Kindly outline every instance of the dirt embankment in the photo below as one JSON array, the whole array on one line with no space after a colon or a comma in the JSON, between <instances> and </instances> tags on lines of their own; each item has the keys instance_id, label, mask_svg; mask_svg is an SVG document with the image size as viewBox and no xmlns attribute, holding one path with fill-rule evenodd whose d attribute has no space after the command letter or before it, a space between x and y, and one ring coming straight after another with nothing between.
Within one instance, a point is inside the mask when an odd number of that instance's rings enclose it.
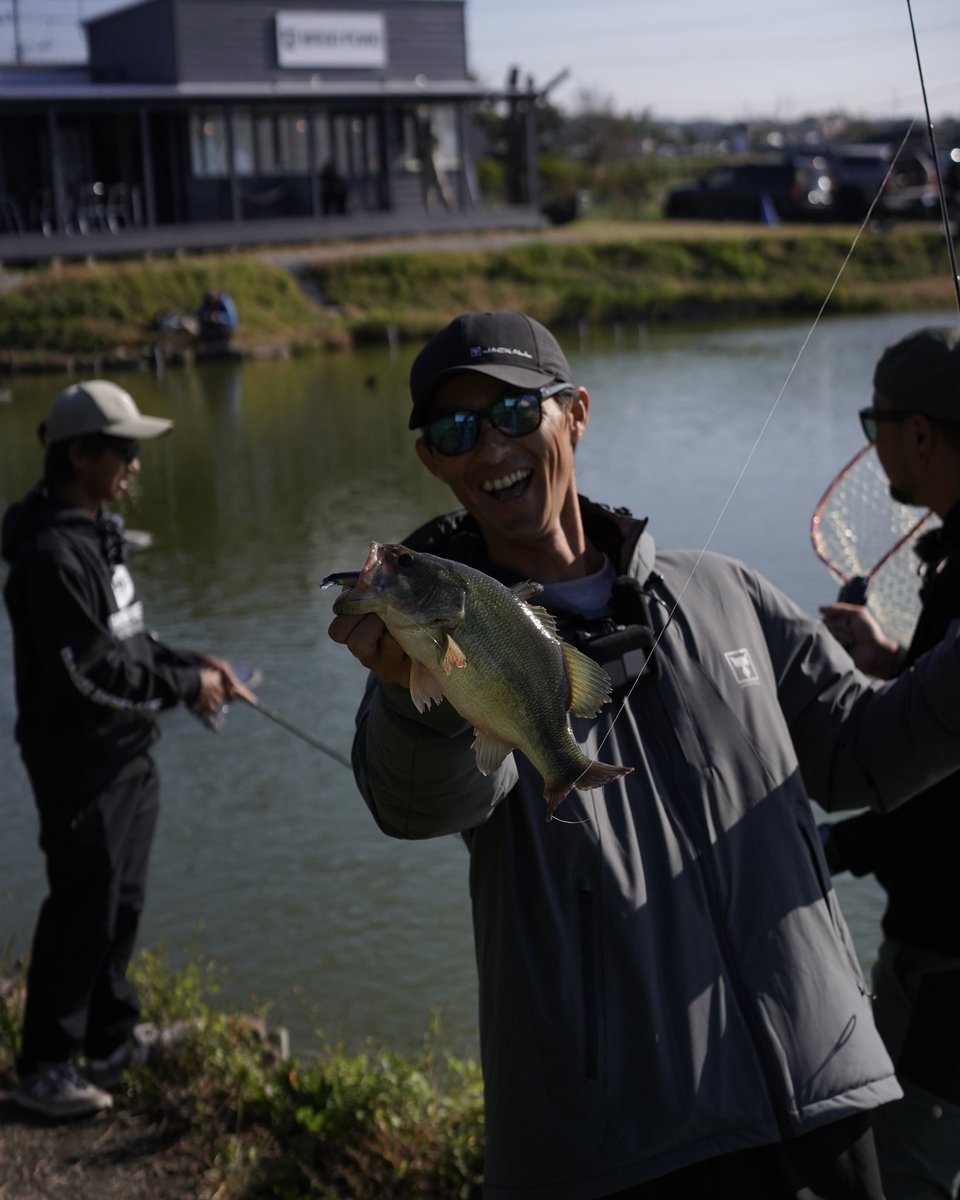
<instances>
[{"instance_id":1,"label":"dirt embankment","mask_svg":"<svg viewBox=\"0 0 960 1200\"><path fill-rule=\"evenodd\" d=\"M214 1200L216 1188L208 1171L209 1149L203 1150L187 1118L158 1104L148 1110L135 1105L121 1089L114 1096L114 1109L94 1116L55 1121L19 1108L12 1097L15 1080L9 1053L0 1066L0 1200ZM18 1010L23 998L17 995L18 983L0 978L0 993Z\"/></svg>"},{"instance_id":2,"label":"dirt embankment","mask_svg":"<svg viewBox=\"0 0 960 1200\"><path fill-rule=\"evenodd\" d=\"M121 1094L112 1112L56 1123L17 1108L8 1089L0 1094L0 1200L214 1200L216 1188L207 1179L208 1165L191 1141L186 1123L172 1114L165 1116L148 1116L134 1110Z\"/></svg>"}]
</instances>

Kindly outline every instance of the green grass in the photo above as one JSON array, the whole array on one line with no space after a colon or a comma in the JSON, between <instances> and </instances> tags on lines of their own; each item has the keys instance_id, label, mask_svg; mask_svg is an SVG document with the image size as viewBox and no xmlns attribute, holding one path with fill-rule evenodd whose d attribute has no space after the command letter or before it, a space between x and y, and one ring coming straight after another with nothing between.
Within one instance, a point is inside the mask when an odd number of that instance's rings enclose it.
<instances>
[{"instance_id":1,"label":"green grass","mask_svg":"<svg viewBox=\"0 0 960 1200\"><path fill-rule=\"evenodd\" d=\"M419 1051L408 1056L369 1045L358 1051L328 1044L322 1038L304 1059L279 1060L255 1030L265 1025L265 1014L233 1015L216 1008L217 980L213 965L194 962L178 972L170 970L161 952L141 954L133 971L143 1002L145 1018L165 1027L176 1021L189 1021L196 1032L154 1066L130 1069L124 1084L129 1103L146 1114L186 1119L191 1140L223 1200L267 1198L340 1200L480 1200L482 1165L482 1093L479 1066L440 1051L436 1028L429 1030ZM21 1022L22 987L0 991L0 1079L11 1081Z\"/></svg>"},{"instance_id":2,"label":"green grass","mask_svg":"<svg viewBox=\"0 0 960 1200\"><path fill-rule=\"evenodd\" d=\"M332 349L373 340L381 343L389 329L404 339L423 339L461 310L518 307L559 328L585 321L673 321L714 316L816 313L842 267L842 276L830 303L830 312L877 312L952 306L954 296L942 231L933 224L864 232L845 267L855 231L847 227L782 226L774 227L587 220L526 237L505 248L484 248L482 238L465 242L478 248L444 251L424 249L415 243L373 255L363 252L323 262L322 249L301 270L302 279L251 254L45 268L28 272L19 286L0 294L0 345L7 360L21 366L55 363L69 356L143 354L156 339L153 322L160 311L192 312L207 287L222 287L236 299L240 317L239 349L278 348L292 352Z\"/></svg>"},{"instance_id":3,"label":"green grass","mask_svg":"<svg viewBox=\"0 0 960 1200\"><path fill-rule=\"evenodd\" d=\"M235 299L240 315L238 345L280 343L309 349L344 340L337 317L307 300L291 273L242 255L181 261L102 263L38 269L27 274L21 285L0 295L0 343L6 353L15 352L22 363L32 354L92 354L122 347L135 348L157 340L154 327L157 315L167 310L192 315L207 288L223 288Z\"/></svg>"},{"instance_id":4,"label":"green grass","mask_svg":"<svg viewBox=\"0 0 960 1200\"><path fill-rule=\"evenodd\" d=\"M766 314L815 312L823 302L849 251L853 231L803 228L750 231L720 227L681 230L671 226L639 227L631 237L618 225L611 236L587 226L580 241L564 240L563 232L498 251L383 256L315 267L317 282L342 312L355 339L381 338L386 325L394 325L402 337L418 338L432 331L457 312L473 308L510 307L529 311L549 325L572 325L581 320L673 320L728 312ZM950 304L952 289L942 237L936 230L904 230L863 235L830 302L834 312L872 312Z\"/></svg>"}]
</instances>

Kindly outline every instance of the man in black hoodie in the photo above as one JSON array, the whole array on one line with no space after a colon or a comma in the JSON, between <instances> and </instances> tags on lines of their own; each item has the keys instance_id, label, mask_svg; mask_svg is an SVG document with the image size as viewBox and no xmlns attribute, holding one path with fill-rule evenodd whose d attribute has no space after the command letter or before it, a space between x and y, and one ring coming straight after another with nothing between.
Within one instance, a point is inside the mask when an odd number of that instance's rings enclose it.
<instances>
[{"instance_id":1,"label":"man in black hoodie","mask_svg":"<svg viewBox=\"0 0 960 1200\"><path fill-rule=\"evenodd\" d=\"M850 870L858 877L872 872L888 895L882 923L884 936L874 973L876 1023L896 1066L905 1097L880 1109L874 1123L885 1193L892 1200L929 1200L960 1196L960 778L955 773L889 815L868 812L821 829L832 871ZM885 350L876 367L872 405L860 413L865 435L874 444L894 501L933 509L943 524L919 540L922 610L908 648L887 637L864 608L840 603L823 608L824 621L862 670L886 680L900 674L947 635L948 626L960 616L960 326L922 328Z\"/></svg>"},{"instance_id":2,"label":"man in black hoodie","mask_svg":"<svg viewBox=\"0 0 960 1200\"><path fill-rule=\"evenodd\" d=\"M169 432L172 421L142 415L129 394L109 381L95 380L74 385L59 395L39 429L45 452L43 480L3 514L2 556L11 565L3 593L12 623L18 716L15 733L37 803L49 888L35 930L28 976L16 1103L53 1118L90 1113L112 1106L111 1095L94 1080L109 1085L135 1054L139 1003L127 974L144 900L147 866L158 810L158 777L149 749L158 737L157 712L183 702L200 715L212 713L235 695L236 681L228 664L208 656L172 650L150 635L126 564L122 521L103 507L122 496L139 470L140 442ZM80 1075L70 1060L77 1050L86 1054L90 1079Z\"/></svg>"}]
</instances>

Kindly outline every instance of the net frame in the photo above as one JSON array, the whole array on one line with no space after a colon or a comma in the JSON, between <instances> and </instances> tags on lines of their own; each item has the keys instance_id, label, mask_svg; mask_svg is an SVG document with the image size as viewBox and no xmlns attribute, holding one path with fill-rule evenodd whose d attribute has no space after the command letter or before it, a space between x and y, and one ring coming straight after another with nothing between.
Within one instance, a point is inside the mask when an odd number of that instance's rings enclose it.
<instances>
[{"instance_id":1,"label":"net frame","mask_svg":"<svg viewBox=\"0 0 960 1200\"><path fill-rule=\"evenodd\" d=\"M841 469L828 486L812 514L810 533L814 551L841 587L838 599L865 604L887 635L904 645L909 643L920 611L918 561L912 550L918 535L940 523L930 510L922 513L891 500L887 479L872 444L867 444Z\"/></svg>"}]
</instances>

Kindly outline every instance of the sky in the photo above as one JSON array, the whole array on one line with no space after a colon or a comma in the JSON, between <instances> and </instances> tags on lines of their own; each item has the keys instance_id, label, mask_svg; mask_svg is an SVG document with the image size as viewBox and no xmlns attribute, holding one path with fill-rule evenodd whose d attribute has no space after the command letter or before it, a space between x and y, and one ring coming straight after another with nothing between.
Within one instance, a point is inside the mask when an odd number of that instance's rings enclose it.
<instances>
[{"instance_id":1,"label":"sky","mask_svg":"<svg viewBox=\"0 0 960 1200\"><path fill-rule=\"evenodd\" d=\"M566 70L570 74L549 92L551 100L570 112L583 106L585 99L618 112L648 112L659 119L709 117L731 121L767 116L785 120L837 110L868 117L923 115L922 99L906 0L476 0L466 0L468 68L482 81L498 88L514 64L541 89ZM14 61L13 11L17 7L26 62L83 61L85 48L79 21L128 5L129 0L0 0L0 62ZM960 116L960 0L911 0L932 117Z\"/></svg>"}]
</instances>

